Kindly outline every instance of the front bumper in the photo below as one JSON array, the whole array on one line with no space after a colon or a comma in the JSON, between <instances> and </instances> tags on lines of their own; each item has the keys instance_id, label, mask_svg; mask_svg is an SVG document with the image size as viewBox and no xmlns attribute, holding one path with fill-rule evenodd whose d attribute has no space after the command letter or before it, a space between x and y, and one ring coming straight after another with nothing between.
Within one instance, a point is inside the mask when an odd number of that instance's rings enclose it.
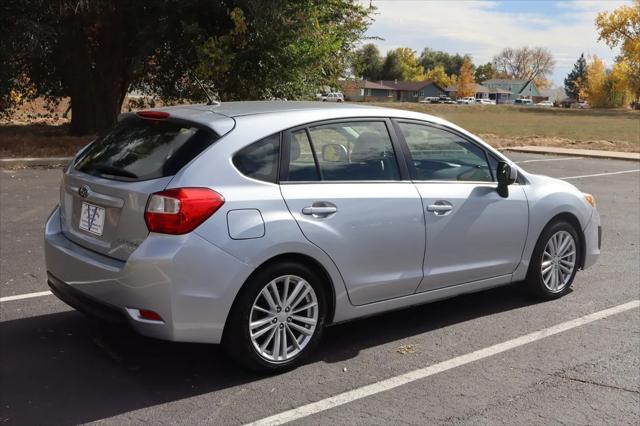
<instances>
[{"instance_id":1,"label":"front bumper","mask_svg":"<svg viewBox=\"0 0 640 426\"><path fill-rule=\"evenodd\" d=\"M136 331L144 335L166 340L211 343L220 343L229 311L237 292L252 270L249 266L193 233L177 236L150 234L125 262L99 254L84 248L67 239L61 231L59 209L55 209L45 227L45 260L50 283L53 293L75 309L108 319L120 318L130 323ZM134 318L127 312L127 308L148 309L156 312L162 317L163 322L152 323Z\"/></svg>"},{"instance_id":2,"label":"front bumper","mask_svg":"<svg viewBox=\"0 0 640 426\"><path fill-rule=\"evenodd\" d=\"M585 252L583 270L595 264L599 256L602 240L602 228L599 213L594 208L591 218L583 231L585 243Z\"/></svg>"}]
</instances>

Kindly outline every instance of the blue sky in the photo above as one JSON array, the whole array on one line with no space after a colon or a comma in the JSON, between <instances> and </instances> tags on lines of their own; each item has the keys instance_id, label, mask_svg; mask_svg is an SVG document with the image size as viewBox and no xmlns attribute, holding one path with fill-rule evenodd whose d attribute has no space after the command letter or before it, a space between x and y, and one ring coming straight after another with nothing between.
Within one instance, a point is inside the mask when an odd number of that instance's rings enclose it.
<instances>
[{"instance_id":1,"label":"blue sky","mask_svg":"<svg viewBox=\"0 0 640 426\"><path fill-rule=\"evenodd\" d=\"M562 85L564 78L582 52L588 55L595 54L611 65L617 53L598 40L594 20L598 12L613 9L622 4L629 4L632 0L512 0L508 1L450 0L373 0L372 4L378 8L375 20L366 35L373 37L380 37L384 40L373 40L380 48L383 54L388 50L398 47L409 47L419 52L426 47L453 53L470 54L476 64L486 63L504 47L542 46L550 49L556 61L555 70L551 78L555 84ZM365 5L369 0L361 0Z\"/></svg>"}]
</instances>

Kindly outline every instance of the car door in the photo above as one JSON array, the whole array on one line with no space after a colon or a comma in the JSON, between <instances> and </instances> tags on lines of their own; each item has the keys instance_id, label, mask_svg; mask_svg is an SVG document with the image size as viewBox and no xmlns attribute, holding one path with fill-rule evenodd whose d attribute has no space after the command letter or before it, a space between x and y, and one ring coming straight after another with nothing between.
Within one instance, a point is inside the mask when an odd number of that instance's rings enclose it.
<instances>
[{"instance_id":1,"label":"car door","mask_svg":"<svg viewBox=\"0 0 640 426\"><path fill-rule=\"evenodd\" d=\"M351 302L359 305L412 294L422 279L422 264L424 256L424 219L421 200L416 188L409 179L406 164L398 160L389 131L390 121L384 119L352 120L319 124L286 132L281 181L281 189L284 200L306 238L326 252L337 266L344 280Z\"/></svg>"},{"instance_id":2,"label":"car door","mask_svg":"<svg viewBox=\"0 0 640 426\"><path fill-rule=\"evenodd\" d=\"M528 220L528 203L522 186L518 184L510 185L508 198L502 198L497 192L495 178L496 158L479 145L453 130L421 122L397 121L396 126L404 142L411 175L423 201L426 229L426 249L424 267L424 277L417 291L421 292L479 280L501 277L507 280L520 262L527 236Z\"/></svg>"}]
</instances>

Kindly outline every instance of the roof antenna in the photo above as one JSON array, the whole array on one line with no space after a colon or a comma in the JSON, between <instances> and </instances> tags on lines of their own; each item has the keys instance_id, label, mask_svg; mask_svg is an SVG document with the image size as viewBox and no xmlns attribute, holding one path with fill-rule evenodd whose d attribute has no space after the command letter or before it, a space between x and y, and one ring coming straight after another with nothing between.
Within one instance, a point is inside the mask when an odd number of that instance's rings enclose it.
<instances>
[{"instance_id":1,"label":"roof antenna","mask_svg":"<svg viewBox=\"0 0 640 426\"><path fill-rule=\"evenodd\" d=\"M200 79L198 79L196 75L192 75L204 93L207 99L208 100L207 105L212 105L219 106L221 102L213 100L211 96L205 87Z\"/></svg>"}]
</instances>

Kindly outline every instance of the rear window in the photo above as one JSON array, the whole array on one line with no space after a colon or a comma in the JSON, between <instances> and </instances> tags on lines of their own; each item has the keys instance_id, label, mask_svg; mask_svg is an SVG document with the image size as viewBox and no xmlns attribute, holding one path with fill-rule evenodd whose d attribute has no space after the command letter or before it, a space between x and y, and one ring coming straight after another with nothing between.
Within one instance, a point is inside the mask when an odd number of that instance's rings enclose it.
<instances>
[{"instance_id":1,"label":"rear window","mask_svg":"<svg viewBox=\"0 0 640 426\"><path fill-rule=\"evenodd\" d=\"M233 158L233 163L240 172L249 177L259 180L273 183L277 182L280 140L280 134L274 134L248 146L237 153Z\"/></svg>"},{"instance_id":2,"label":"rear window","mask_svg":"<svg viewBox=\"0 0 640 426\"><path fill-rule=\"evenodd\" d=\"M132 117L122 121L91 144L75 163L75 168L82 172L103 177L126 180L145 180L175 175L179 170L214 142L218 137L212 132L183 123L163 120L148 120Z\"/></svg>"}]
</instances>

